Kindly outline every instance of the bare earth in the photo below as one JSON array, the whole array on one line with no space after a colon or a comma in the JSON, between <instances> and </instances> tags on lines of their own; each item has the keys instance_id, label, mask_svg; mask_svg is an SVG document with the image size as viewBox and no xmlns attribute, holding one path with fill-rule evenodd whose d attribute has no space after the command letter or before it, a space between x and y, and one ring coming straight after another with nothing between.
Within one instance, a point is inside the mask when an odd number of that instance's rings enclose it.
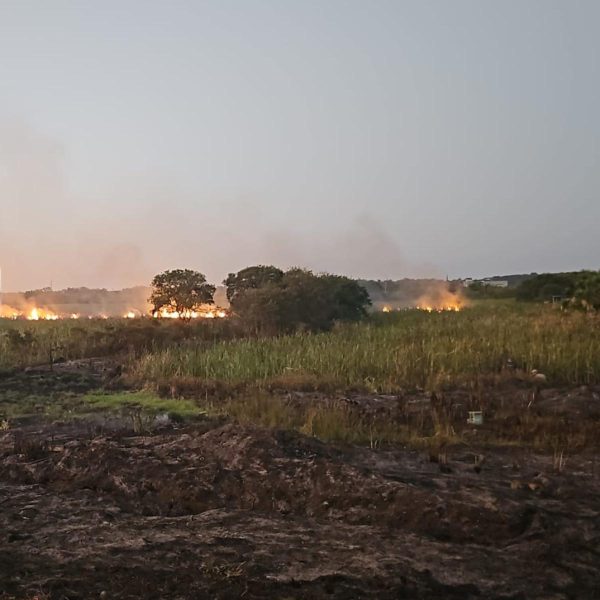
<instances>
[{"instance_id":1,"label":"bare earth","mask_svg":"<svg viewBox=\"0 0 600 600\"><path fill-rule=\"evenodd\" d=\"M371 449L328 444L294 433L253 428L207 419L183 426L168 423L145 436L132 433L130 422L115 416L98 415L53 422L44 416L13 421L7 431L0 431L0 600L25 599L248 598L303 599L307 598L572 599L600 598L600 467L594 454L571 455L559 473L552 455L534 454L517 446L485 451L474 442L447 449L448 464L433 463L428 451ZM0 380L0 393L7 407L19 401L19 393L38 398L58 393L78 394L113 379L114 366L90 362L4 375ZM540 409L560 417L568 405L572 419L596 421L600 412L599 389L577 389L570 392L547 392ZM430 400L423 398L364 397L348 401L367 410L398 410L399 402L417 406ZM290 398L291 402L303 402L302 394Z\"/></svg>"},{"instance_id":2,"label":"bare earth","mask_svg":"<svg viewBox=\"0 0 600 600\"><path fill-rule=\"evenodd\" d=\"M181 428L168 427L149 436L135 436L108 422L101 429L91 423L23 425L19 432L9 431L0 436L0 587L8 598L195 598L600 598L600 482L592 457L573 458L561 474L553 472L552 457L535 456L518 450L488 453L479 473L475 472L473 449L456 449L445 472L423 452L338 448L295 434L255 429L208 421ZM32 440L48 440L44 446Z\"/></svg>"}]
</instances>

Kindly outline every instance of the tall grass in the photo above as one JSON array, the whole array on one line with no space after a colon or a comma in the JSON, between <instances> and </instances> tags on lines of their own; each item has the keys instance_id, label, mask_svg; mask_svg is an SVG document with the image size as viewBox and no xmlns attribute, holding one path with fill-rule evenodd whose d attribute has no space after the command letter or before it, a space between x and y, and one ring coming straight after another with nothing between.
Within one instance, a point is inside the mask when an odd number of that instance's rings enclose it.
<instances>
[{"instance_id":1,"label":"tall grass","mask_svg":"<svg viewBox=\"0 0 600 600\"><path fill-rule=\"evenodd\" d=\"M197 343L211 344L215 339L231 338L237 335L235 324L224 319L204 320L187 323L170 320L142 319L129 320L125 319L92 319L48 321L31 321L0 319L0 369L46 364L57 359L76 359L109 355L126 354L135 355L144 350L155 350L192 339Z\"/></svg>"},{"instance_id":2,"label":"tall grass","mask_svg":"<svg viewBox=\"0 0 600 600\"><path fill-rule=\"evenodd\" d=\"M546 305L486 304L485 305L455 313L430 313L411 311L378 316L369 322L342 326L329 333L293 335L267 339L252 339L218 342L208 347L199 345L147 353L133 366L134 377L148 381L183 379L219 381L234 385L269 386L285 385L310 387L324 381L339 388L365 388L381 392L393 392L401 388L431 388L499 371L509 357L524 370L535 368L544 372L552 384L586 384L600 381L600 322L597 317L577 313L565 314Z\"/></svg>"}]
</instances>

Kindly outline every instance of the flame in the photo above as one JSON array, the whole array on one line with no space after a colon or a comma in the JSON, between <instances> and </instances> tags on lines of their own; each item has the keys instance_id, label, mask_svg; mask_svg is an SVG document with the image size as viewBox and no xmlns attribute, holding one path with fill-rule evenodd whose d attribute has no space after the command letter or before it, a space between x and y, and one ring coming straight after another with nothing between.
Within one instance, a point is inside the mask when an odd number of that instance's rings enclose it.
<instances>
[{"instance_id":1,"label":"flame","mask_svg":"<svg viewBox=\"0 0 600 600\"><path fill-rule=\"evenodd\" d=\"M382 310L382 312L387 313L391 312L391 310L392 310L390 306L384 306Z\"/></svg>"},{"instance_id":2,"label":"flame","mask_svg":"<svg viewBox=\"0 0 600 600\"><path fill-rule=\"evenodd\" d=\"M423 296L417 301L416 308L427 312L457 312L461 310L465 307L465 299L458 293L453 293L446 287L441 287L436 289L432 289L429 293Z\"/></svg>"},{"instance_id":3,"label":"flame","mask_svg":"<svg viewBox=\"0 0 600 600\"><path fill-rule=\"evenodd\" d=\"M62 313L43 307L30 305L25 307L15 308L11 306L0 304L0 319L24 320L33 321L50 321L68 319L76 320L81 318L96 319L110 319L109 315L101 313L91 315L75 313ZM224 318L228 316L228 312L224 309L216 306L206 304L193 311L187 311L180 313L171 307L165 307L152 314L139 309L130 309L121 316L125 319L135 319L150 316L157 318L184 319L207 319Z\"/></svg>"},{"instance_id":4,"label":"flame","mask_svg":"<svg viewBox=\"0 0 600 600\"><path fill-rule=\"evenodd\" d=\"M59 316L53 312L43 309L34 307L30 311L26 316L26 319L34 321L43 320L58 320Z\"/></svg>"},{"instance_id":5,"label":"flame","mask_svg":"<svg viewBox=\"0 0 600 600\"><path fill-rule=\"evenodd\" d=\"M210 305L202 305L198 310L178 312L174 307L164 307L157 311L156 311L151 315L155 318L186 319L195 319L204 318L208 319L223 318L227 316L227 312L219 307L214 307Z\"/></svg>"},{"instance_id":6,"label":"flame","mask_svg":"<svg viewBox=\"0 0 600 600\"><path fill-rule=\"evenodd\" d=\"M416 309L428 312L457 312L461 310L461 308L458 304L456 305L435 306L425 305L426 306L417 305Z\"/></svg>"},{"instance_id":7,"label":"flame","mask_svg":"<svg viewBox=\"0 0 600 600\"><path fill-rule=\"evenodd\" d=\"M11 319L16 319L22 314L18 310L6 305L0 305L0 318Z\"/></svg>"}]
</instances>

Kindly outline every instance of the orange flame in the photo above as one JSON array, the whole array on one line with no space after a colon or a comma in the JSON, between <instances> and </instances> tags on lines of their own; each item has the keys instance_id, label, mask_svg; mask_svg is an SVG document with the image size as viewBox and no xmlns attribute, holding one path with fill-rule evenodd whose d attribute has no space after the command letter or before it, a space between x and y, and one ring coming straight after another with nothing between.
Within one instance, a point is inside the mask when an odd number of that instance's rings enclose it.
<instances>
[{"instance_id":1,"label":"orange flame","mask_svg":"<svg viewBox=\"0 0 600 600\"><path fill-rule=\"evenodd\" d=\"M187 311L180 313L173 308L165 307L159 311L151 314L138 309L130 309L121 316L125 319L132 319L141 318L145 316L152 316L156 318L185 319L207 319L224 318L228 316L228 312L224 309L216 306L206 304L193 311ZM75 313L62 313L56 312L50 309L37 306L30 306L19 308L0 304L0 319L4 319L36 321L50 321L68 319L79 319L82 315ZM89 319L107 319L111 318L106 314L101 313L92 315L84 315Z\"/></svg>"},{"instance_id":2,"label":"orange flame","mask_svg":"<svg viewBox=\"0 0 600 600\"><path fill-rule=\"evenodd\" d=\"M174 307L164 307L159 310L154 312L152 316L156 318L185 319L195 319L204 318L208 319L223 318L227 316L227 313L224 309L210 305L202 305L198 310L178 312Z\"/></svg>"},{"instance_id":3,"label":"orange flame","mask_svg":"<svg viewBox=\"0 0 600 600\"><path fill-rule=\"evenodd\" d=\"M429 312L457 312L461 310L465 307L465 301L459 294L453 293L448 290L437 290L432 293L419 298L416 305L417 309Z\"/></svg>"},{"instance_id":4,"label":"orange flame","mask_svg":"<svg viewBox=\"0 0 600 600\"><path fill-rule=\"evenodd\" d=\"M52 312L44 309L33 307L26 316L26 319L34 321L43 320L58 320L59 316Z\"/></svg>"}]
</instances>

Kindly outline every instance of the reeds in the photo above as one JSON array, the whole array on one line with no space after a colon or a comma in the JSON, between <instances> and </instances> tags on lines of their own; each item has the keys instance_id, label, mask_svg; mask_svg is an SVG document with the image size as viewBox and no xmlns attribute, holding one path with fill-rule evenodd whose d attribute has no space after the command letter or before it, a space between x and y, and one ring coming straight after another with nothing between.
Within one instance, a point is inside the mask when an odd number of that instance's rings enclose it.
<instances>
[{"instance_id":1,"label":"reeds","mask_svg":"<svg viewBox=\"0 0 600 600\"><path fill-rule=\"evenodd\" d=\"M550 385L587 384L600 382L600 322L597 317L578 313L566 314L547 306L535 305L524 306L513 304L486 305L455 313L429 313L410 311L378 316L364 323L343 325L331 332L319 334L300 334L264 339L247 339L174 347L144 354L132 367L133 377L143 381L187 380L218 381L239 388L253 387L267 389L357 389L391 394L401 389L440 389L448 385L473 381L479 377L501 373L509 357L523 373L535 367L545 373Z\"/></svg>"}]
</instances>

